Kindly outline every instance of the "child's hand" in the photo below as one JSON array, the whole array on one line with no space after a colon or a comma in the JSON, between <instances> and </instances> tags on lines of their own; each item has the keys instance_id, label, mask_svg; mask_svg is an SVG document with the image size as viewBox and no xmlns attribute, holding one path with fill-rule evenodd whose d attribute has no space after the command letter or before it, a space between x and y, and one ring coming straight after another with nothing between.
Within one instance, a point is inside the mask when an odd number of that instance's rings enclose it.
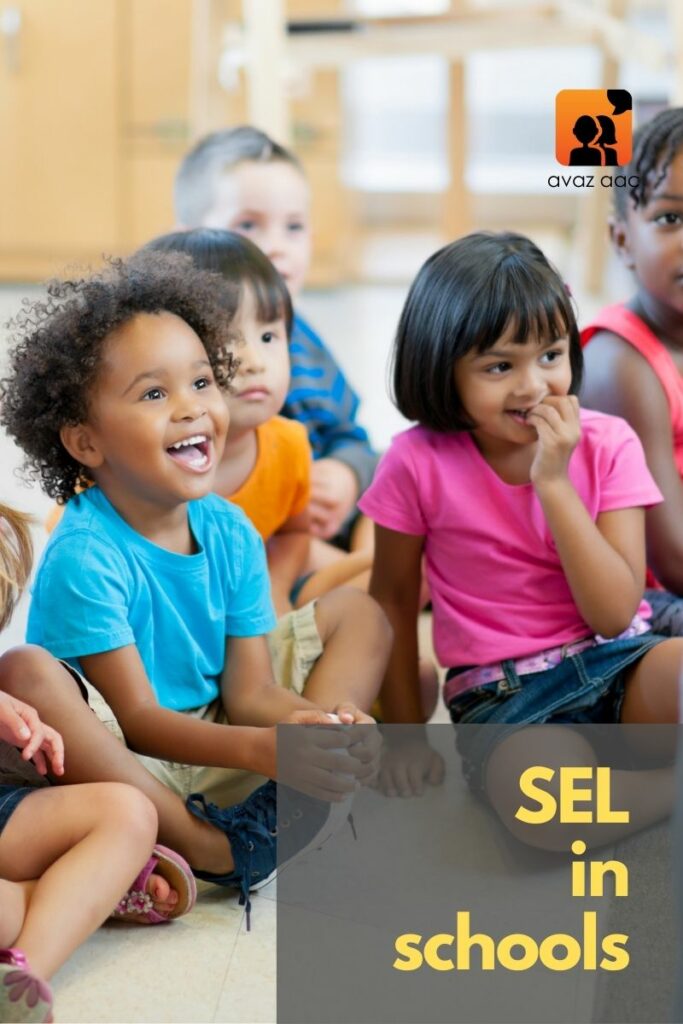
<instances>
[{"instance_id":1,"label":"child's hand","mask_svg":"<svg viewBox=\"0 0 683 1024\"><path fill-rule=\"evenodd\" d=\"M378 776L380 765L383 742L381 734L374 719L350 703L346 702L335 706L335 712L343 724L347 723L360 728L346 728L345 733L351 737L351 744L348 749L350 754L361 764L356 769L356 776L362 785L374 785Z\"/></svg>"},{"instance_id":2,"label":"child's hand","mask_svg":"<svg viewBox=\"0 0 683 1024\"><path fill-rule=\"evenodd\" d=\"M277 780L316 798L330 802L341 801L358 789L359 783L357 775L361 768L359 761L349 756L349 749L353 742L349 729L333 722L326 712L316 709L300 709L289 714L282 724L306 725L312 728L292 730L280 730L278 735Z\"/></svg>"},{"instance_id":3,"label":"child's hand","mask_svg":"<svg viewBox=\"0 0 683 1024\"><path fill-rule=\"evenodd\" d=\"M570 457L580 438L579 402L575 395L548 396L529 412L527 419L529 423L535 427L538 433L538 445L530 471L531 483L538 485L566 477Z\"/></svg>"},{"instance_id":4,"label":"child's hand","mask_svg":"<svg viewBox=\"0 0 683 1024\"><path fill-rule=\"evenodd\" d=\"M358 482L353 470L343 462L333 458L323 458L313 462L311 474L311 497L309 507L311 522L311 534L327 540L336 535L353 508L358 497Z\"/></svg>"},{"instance_id":5,"label":"child's hand","mask_svg":"<svg viewBox=\"0 0 683 1024\"><path fill-rule=\"evenodd\" d=\"M408 740L385 744L377 785L383 795L391 797L400 796L405 797L422 796L425 781L432 786L440 785L443 781L445 770L444 761L440 754L431 748L427 741L415 738Z\"/></svg>"},{"instance_id":6,"label":"child's hand","mask_svg":"<svg viewBox=\"0 0 683 1024\"><path fill-rule=\"evenodd\" d=\"M363 712L350 702L344 702L335 706L334 712L339 718L342 724L357 724L376 725L375 719Z\"/></svg>"},{"instance_id":7,"label":"child's hand","mask_svg":"<svg viewBox=\"0 0 683 1024\"><path fill-rule=\"evenodd\" d=\"M42 723L36 711L25 703L0 691L0 739L5 741L21 749L24 761L32 760L41 776L47 774L49 767L55 775L63 775L64 749L63 742L60 734L50 727Z\"/></svg>"}]
</instances>

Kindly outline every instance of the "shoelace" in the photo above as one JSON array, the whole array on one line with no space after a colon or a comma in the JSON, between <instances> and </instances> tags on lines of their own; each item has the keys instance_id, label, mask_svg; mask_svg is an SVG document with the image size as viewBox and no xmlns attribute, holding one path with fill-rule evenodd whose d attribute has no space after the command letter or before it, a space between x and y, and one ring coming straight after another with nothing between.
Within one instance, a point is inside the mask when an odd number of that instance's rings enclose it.
<instances>
[{"instance_id":1,"label":"shoelace","mask_svg":"<svg viewBox=\"0 0 683 1024\"><path fill-rule=\"evenodd\" d=\"M240 877L240 889L239 906L245 906L246 930L251 931L251 911L250 886L252 874L252 854L256 847L252 837L269 841L274 837L268 825L276 813L276 799L274 787L268 787L249 802L249 807L237 807L233 821L240 824L232 841L238 840L243 852L245 868Z\"/></svg>"},{"instance_id":2,"label":"shoelace","mask_svg":"<svg viewBox=\"0 0 683 1024\"><path fill-rule=\"evenodd\" d=\"M245 906L246 930L251 931L251 910L250 887L252 875L252 856L255 846L253 839L247 836L254 836L260 838L265 838L268 842L272 838L269 831L263 822L250 820L250 816L244 815L244 822L246 837L240 829L232 838L234 852L234 842L238 841L242 848L244 868L239 878L240 890L239 906Z\"/></svg>"}]
</instances>

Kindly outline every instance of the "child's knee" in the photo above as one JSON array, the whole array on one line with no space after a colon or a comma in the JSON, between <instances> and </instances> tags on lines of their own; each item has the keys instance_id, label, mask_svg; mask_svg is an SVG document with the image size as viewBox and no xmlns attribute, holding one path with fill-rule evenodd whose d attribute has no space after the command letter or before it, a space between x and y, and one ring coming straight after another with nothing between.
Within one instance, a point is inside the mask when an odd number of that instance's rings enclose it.
<instances>
[{"instance_id":1,"label":"child's knee","mask_svg":"<svg viewBox=\"0 0 683 1024\"><path fill-rule=\"evenodd\" d=\"M12 649L0 656L0 688L11 695L28 703L32 703L31 699L44 684L47 676L55 671L56 661L45 649L35 645L23 645Z\"/></svg>"},{"instance_id":2,"label":"child's knee","mask_svg":"<svg viewBox=\"0 0 683 1024\"><path fill-rule=\"evenodd\" d=\"M158 818L156 809L150 799L143 793L132 786L122 783L108 782L97 785L101 792L97 794L102 816L110 827L114 826L132 840L136 836L143 845L154 845L158 830Z\"/></svg>"},{"instance_id":3,"label":"child's knee","mask_svg":"<svg viewBox=\"0 0 683 1024\"><path fill-rule=\"evenodd\" d=\"M366 593L353 587L339 587L319 599L316 605L316 617L321 637L325 640L332 632L340 628L353 630L358 642L362 643L364 639L371 639L375 650L385 650L388 655L393 639L393 632L386 616L377 602Z\"/></svg>"}]
</instances>

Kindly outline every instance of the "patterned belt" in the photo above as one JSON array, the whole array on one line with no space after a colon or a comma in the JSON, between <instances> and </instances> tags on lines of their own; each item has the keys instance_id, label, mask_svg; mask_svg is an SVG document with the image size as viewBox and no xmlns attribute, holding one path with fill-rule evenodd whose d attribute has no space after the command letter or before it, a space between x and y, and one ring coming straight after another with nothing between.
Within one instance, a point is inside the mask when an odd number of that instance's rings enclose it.
<instances>
[{"instance_id":1,"label":"patterned belt","mask_svg":"<svg viewBox=\"0 0 683 1024\"><path fill-rule=\"evenodd\" d=\"M596 635L542 651L513 661L514 668L518 676L544 671L556 667L565 659L592 647L618 640L640 635L650 631L650 623L636 615L628 628L618 636L613 638L606 638ZM470 689L504 679L505 673L502 661L494 664L471 668L447 678L444 688L444 696L446 704Z\"/></svg>"}]
</instances>

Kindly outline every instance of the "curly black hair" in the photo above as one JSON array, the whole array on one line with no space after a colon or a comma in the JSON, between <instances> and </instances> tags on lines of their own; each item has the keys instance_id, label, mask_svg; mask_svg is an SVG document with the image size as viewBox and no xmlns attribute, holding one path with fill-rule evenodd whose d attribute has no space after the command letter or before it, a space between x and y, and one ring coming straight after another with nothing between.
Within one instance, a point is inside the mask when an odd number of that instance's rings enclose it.
<instances>
[{"instance_id":1,"label":"curly black hair","mask_svg":"<svg viewBox=\"0 0 683 1024\"><path fill-rule=\"evenodd\" d=\"M679 107L664 110L640 127L634 135L632 159L622 172L626 185L613 187L614 192L613 197L616 214L622 220L626 217L629 197L634 209L647 204L653 193L665 177L672 161L683 145L683 108ZM631 179L635 179L632 185L628 184Z\"/></svg>"},{"instance_id":2,"label":"curly black hair","mask_svg":"<svg viewBox=\"0 0 683 1024\"><path fill-rule=\"evenodd\" d=\"M230 327L239 302L239 289L230 287L219 275L198 269L189 256L181 253L140 252L126 260L110 258L102 272L83 278L49 281L46 299L24 300L21 312L8 323L11 347L8 375L0 381L0 422L25 454L24 474L30 482L39 479L46 494L63 504L90 479L86 469L62 447L60 429L87 421L90 396L100 368L105 342L113 331L142 313L172 312L186 322L202 341L219 387L227 389L238 365L231 349L234 340Z\"/></svg>"}]
</instances>

